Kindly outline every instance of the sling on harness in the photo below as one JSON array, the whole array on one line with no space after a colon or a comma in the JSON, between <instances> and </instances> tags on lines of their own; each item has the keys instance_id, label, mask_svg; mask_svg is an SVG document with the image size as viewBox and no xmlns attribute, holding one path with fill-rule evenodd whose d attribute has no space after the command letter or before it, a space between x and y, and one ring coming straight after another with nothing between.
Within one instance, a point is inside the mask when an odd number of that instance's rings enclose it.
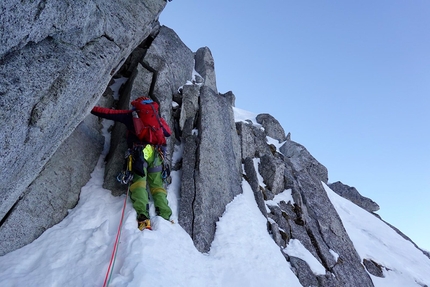
<instances>
[{"instance_id":1,"label":"sling on harness","mask_svg":"<svg viewBox=\"0 0 430 287\"><path fill-rule=\"evenodd\" d=\"M154 151L150 147L150 145L146 145L144 149L142 146L137 146L132 149L128 149L125 156L125 162L122 170L117 177L117 181L125 185L132 181L134 172L140 176L144 176L144 170L147 166L147 159L151 156ZM166 151L164 146L157 146L155 148L159 155L163 164L155 169L148 170L148 172L156 172L161 171L162 178L165 183L170 184L171 182L170 171L170 167L165 158Z\"/></svg>"},{"instance_id":2,"label":"sling on harness","mask_svg":"<svg viewBox=\"0 0 430 287\"><path fill-rule=\"evenodd\" d=\"M166 147L164 146L157 146L157 150L161 159L163 164L162 167L162 178L165 183L170 184L171 182L170 171L170 167L166 160Z\"/></svg>"},{"instance_id":3,"label":"sling on harness","mask_svg":"<svg viewBox=\"0 0 430 287\"><path fill-rule=\"evenodd\" d=\"M132 181L133 177L132 167L133 165L133 157L129 150L128 150L125 156L126 160L125 161L123 170L118 174L117 179L121 184L125 184L125 185Z\"/></svg>"}]
</instances>

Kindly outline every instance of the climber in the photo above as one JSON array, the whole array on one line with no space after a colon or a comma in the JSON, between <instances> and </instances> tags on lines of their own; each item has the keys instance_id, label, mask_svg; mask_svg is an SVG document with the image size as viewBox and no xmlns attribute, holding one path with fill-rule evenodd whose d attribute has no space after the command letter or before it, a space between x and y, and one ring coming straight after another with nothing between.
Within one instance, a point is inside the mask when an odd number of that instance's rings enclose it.
<instances>
[{"instance_id":1,"label":"climber","mask_svg":"<svg viewBox=\"0 0 430 287\"><path fill-rule=\"evenodd\" d=\"M127 127L127 135L128 155L131 155L132 161L132 172L131 176L124 178L124 170L122 178L117 179L126 185L130 180L130 197L137 214L138 227L140 230L151 229L149 210L149 198L147 190L147 182L155 205L156 213L168 221L172 213L168 203L166 190L163 185L162 171L163 172L164 157L161 151L166 145L166 141L165 137L170 136L170 128L162 117L159 116L157 103L146 97L140 97L132 102L132 110L118 110L100 107L97 106L92 109L91 113L97 116L122 123Z\"/></svg>"}]
</instances>

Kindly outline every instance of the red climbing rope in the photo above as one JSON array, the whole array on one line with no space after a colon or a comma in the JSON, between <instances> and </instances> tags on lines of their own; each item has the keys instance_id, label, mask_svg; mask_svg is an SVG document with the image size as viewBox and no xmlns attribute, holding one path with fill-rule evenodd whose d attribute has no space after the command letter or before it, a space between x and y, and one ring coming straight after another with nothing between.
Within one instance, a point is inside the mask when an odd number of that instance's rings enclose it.
<instances>
[{"instance_id":1,"label":"red climbing rope","mask_svg":"<svg viewBox=\"0 0 430 287\"><path fill-rule=\"evenodd\" d=\"M104 287L108 286L110 281L115 262L119 242L121 234L122 225L125 211L126 207L127 197L128 199L129 189L130 185L128 185L127 191L123 206L122 213L117 233L115 242L110 261L106 275L103 286Z\"/></svg>"}]
</instances>

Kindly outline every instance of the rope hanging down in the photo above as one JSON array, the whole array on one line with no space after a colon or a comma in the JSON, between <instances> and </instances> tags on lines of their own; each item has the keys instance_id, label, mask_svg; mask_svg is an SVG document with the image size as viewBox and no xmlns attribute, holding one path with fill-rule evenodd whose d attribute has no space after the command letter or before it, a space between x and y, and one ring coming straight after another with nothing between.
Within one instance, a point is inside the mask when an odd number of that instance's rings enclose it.
<instances>
[{"instance_id":1,"label":"rope hanging down","mask_svg":"<svg viewBox=\"0 0 430 287\"><path fill-rule=\"evenodd\" d=\"M121 217L117 233L115 242L110 261L106 275L103 285L103 287L107 287L109 285L116 258L117 250L118 250L118 246L121 234L122 227L126 205L127 200L129 192L130 184L128 186L126 195L124 201Z\"/></svg>"}]
</instances>

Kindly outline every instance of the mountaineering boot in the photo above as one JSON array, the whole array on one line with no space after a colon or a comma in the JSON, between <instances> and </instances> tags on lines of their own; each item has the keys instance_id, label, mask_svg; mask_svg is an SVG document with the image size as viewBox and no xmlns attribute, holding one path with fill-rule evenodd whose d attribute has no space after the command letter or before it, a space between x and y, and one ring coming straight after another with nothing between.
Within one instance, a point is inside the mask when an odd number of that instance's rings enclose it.
<instances>
[{"instance_id":1,"label":"mountaineering boot","mask_svg":"<svg viewBox=\"0 0 430 287\"><path fill-rule=\"evenodd\" d=\"M142 231L145 229L147 229L152 230L150 222L150 218L149 220L145 215L142 214L137 217L138 225L138 229Z\"/></svg>"},{"instance_id":2,"label":"mountaineering boot","mask_svg":"<svg viewBox=\"0 0 430 287\"><path fill-rule=\"evenodd\" d=\"M150 223L150 219L147 219L143 221L139 221L138 224L138 229L142 231L145 229L153 230L152 229Z\"/></svg>"}]
</instances>

